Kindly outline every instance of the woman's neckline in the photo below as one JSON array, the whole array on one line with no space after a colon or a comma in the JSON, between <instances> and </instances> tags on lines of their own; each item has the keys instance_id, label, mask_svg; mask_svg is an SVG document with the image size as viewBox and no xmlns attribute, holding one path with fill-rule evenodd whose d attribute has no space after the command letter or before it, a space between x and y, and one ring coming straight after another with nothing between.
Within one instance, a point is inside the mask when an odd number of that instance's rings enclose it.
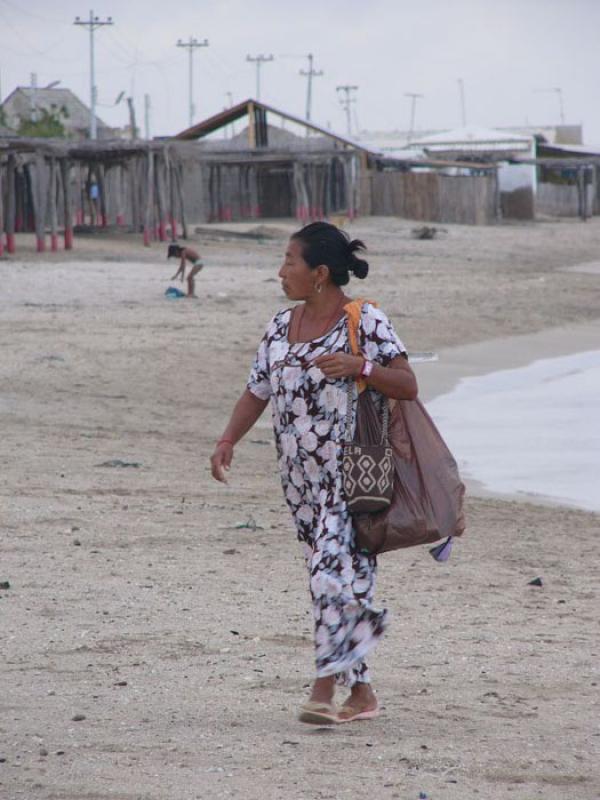
<instances>
[{"instance_id":1,"label":"woman's neckline","mask_svg":"<svg viewBox=\"0 0 600 800\"><path fill-rule=\"evenodd\" d=\"M340 317L330 327L327 331L317 337L294 341L290 340L289 335L291 324L295 310L301 306L298 305L288 309L289 315L288 324L286 334L286 339L289 346L313 343L325 338L331 334L338 326L341 321L343 321L346 315L344 311Z\"/></svg>"}]
</instances>

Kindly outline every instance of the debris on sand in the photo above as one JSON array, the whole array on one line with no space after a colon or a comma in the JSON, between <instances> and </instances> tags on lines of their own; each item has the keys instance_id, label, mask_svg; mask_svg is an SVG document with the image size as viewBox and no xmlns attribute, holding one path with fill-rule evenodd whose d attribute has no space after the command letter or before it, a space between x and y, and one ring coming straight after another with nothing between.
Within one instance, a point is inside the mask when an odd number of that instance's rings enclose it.
<instances>
[{"instance_id":1,"label":"debris on sand","mask_svg":"<svg viewBox=\"0 0 600 800\"><path fill-rule=\"evenodd\" d=\"M126 468L138 468L142 466L141 462L132 462L124 461L120 459L113 459L94 465L97 467Z\"/></svg>"},{"instance_id":2,"label":"debris on sand","mask_svg":"<svg viewBox=\"0 0 600 800\"><path fill-rule=\"evenodd\" d=\"M437 228L432 226L424 226L420 227L411 229L411 234L415 239L426 240L430 240L435 239L438 233L447 233L446 229Z\"/></svg>"}]
</instances>

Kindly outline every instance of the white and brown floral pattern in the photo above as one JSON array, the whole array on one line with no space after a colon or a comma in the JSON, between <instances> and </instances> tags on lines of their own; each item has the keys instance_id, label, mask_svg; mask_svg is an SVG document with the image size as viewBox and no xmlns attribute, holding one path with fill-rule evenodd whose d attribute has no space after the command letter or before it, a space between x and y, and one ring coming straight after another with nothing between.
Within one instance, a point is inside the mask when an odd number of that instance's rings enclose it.
<instances>
[{"instance_id":1,"label":"white and brown floral pattern","mask_svg":"<svg viewBox=\"0 0 600 800\"><path fill-rule=\"evenodd\" d=\"M345 438L345 418L347 399L347 381L327 379L312 363L317 356L338 351L349 352L347 324L345 317L323 336L307 342L289 343L287 338L292 309L285 309L276 314L269 324L259 347L247 388L260 399L270 399L282 482L286 500L294 518L309 571L315 626L316 670L319 677L335 674L338 683L348 686L371 680L364 659L385 631L387 612L373 607L377 559L355 552L352 522L343 494L341 465L342 443ZM384 313L365 302L362 310L358 344L366 357L384 366L405 350Z\"/></svg>"}]
</instances>

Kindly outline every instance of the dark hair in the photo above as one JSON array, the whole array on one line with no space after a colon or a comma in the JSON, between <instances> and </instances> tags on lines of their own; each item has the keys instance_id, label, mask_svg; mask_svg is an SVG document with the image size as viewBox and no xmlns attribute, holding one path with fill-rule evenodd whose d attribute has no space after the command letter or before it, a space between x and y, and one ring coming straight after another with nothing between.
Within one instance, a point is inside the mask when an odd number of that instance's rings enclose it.
<instances>
[{"instance_id":1,"label":"dark hair","mask_svg":"<svg viewBox=\"0 0 600 800\"><path fill-rule=\"evenodd\" d=\"M354 254L358 251L364 251L366 248L363 242L357 239L351 240L346 232L327 222L316 222L310 224L293 234L291 238L301 243L303 258L310 268L314 269L321 265L326 265L329 269L333 283L338 286L342 286L348 283L351 271L358 279L364 279L368 273L368 263Z\"/></svg>"},{"instance_id":2,"label":"dark hair","mask_svg":"<svg viewBox=\"0 0 600 800\"><path fill-rule=\"evenodd\" d=\"M168 247L168 251L167 258L176 257L180 257L183 249L182 247L176 244L170 244Z\"/></svg>"}]
</instances>

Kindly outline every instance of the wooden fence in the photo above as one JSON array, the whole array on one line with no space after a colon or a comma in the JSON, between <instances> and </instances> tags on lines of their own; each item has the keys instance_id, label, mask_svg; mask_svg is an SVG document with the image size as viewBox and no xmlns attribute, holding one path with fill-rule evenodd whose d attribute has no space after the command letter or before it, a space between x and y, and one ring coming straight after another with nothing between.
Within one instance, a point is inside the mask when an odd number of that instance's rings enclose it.
<instances>
[{"instance_id":1,"label":"wooden fence","mask_svg":"<svg viewBox=\"0 0 600 800\"><path fill-rule=\"evenodd\" d=\"M587 218L598 211L595 187L592 183L585 186L564 184L548 183L538 183L535 205L537 213L551 216L580 217Z\"/></svg>"},{"instance_id":2,"label":"wooden fence","mask_svg":"<svg viewBox=\"0 0 600 800\"><path fill-rule=\"evenodd\" d=\"M499 215L497 180L495 171L490 170L489 174L478 176L455 176L434 172L411 172L389 171L373 173L370 179L370 211L373 215L396 216L417 220L446 223L475 224L489 224L497 220Z\"/></svg>"}]
</instances>

